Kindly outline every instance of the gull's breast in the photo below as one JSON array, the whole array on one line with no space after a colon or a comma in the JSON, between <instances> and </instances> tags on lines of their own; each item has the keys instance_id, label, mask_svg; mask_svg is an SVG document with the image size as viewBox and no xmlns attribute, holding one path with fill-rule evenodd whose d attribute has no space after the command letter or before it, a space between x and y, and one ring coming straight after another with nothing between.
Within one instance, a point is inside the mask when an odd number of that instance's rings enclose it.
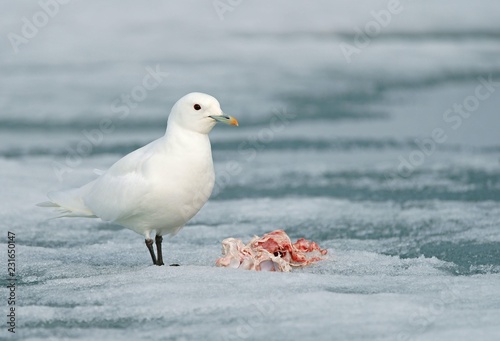
<instances>
[{"instance_id":1,"label":"gull's breast","mask_svg":"<svg viewBox=\"0 0 500 341\"><path fill-rule=\"evenodd\" d=\"M167 230L182 226L194 216L203 206L208 200L212 192L215 181L215 177L212 158L211 155L185 155L181 158L171 158L167 161L161 163L150 180L150 189L143 203L144 209L144 214L141 214L142 224L147 224L149 228Z\"/></svg>"}]
</instances>

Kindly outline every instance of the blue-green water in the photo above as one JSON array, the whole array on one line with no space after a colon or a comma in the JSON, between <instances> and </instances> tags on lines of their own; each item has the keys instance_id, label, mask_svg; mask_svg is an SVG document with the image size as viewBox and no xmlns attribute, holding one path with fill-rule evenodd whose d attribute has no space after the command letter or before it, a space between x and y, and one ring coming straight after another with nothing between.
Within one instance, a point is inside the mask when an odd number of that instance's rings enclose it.
<instances>
[{"instance_id":1,"label":"blue-green water","mask_svg":"<svg viewBox=\"0 0 500 341\"><path fill-rule=\"evenodd\" d=\"M232 340L276 339L337 340L496 340L500 334L500 229L500 42L499 5L492 1L401 1L401 8L366 46L356 45L357 32L374 23L373 11L380 13L389 7L384 1L256 2L236 2L220 18L212 2L105 2L74 1L57 6L57 13L26 42L14 47L11 34L23 35L23 16L30 20L43 9L37 2L0 5L6 17L0 26L0 167L2 194L2 239L6 245L7 230L16 232L17 272L17 328L13 336L2 323L1 339ZM210 201L178 235L166 241L167 262L183 264L177 268L152 267L142 237L115 225L84 219L48 220L50 212L33 206L50 190L80 185L94 178L93 169L105 169L122 156L163 135L169 109L178 98L191 91L204 91L218 98L225 112L239 118L239 128L216 127L211 136L218 183ZM285 229L292 238L310 238L329 250L329 260L303 270L287 274L245 272L215 268L221 240L230 236L245 239L279 228ZM348 43L359 51L346 57L341 48ZM7 311L7 289L2 285L2 314Z\"/></svg>"}]
</instances>

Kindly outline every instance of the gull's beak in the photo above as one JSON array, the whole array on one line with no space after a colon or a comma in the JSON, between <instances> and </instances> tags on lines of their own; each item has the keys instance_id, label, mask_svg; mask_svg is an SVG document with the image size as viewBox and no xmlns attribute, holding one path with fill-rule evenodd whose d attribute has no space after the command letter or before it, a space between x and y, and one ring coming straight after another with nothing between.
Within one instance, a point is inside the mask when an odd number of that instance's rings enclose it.
<instances>
[{"instance_id":1,"label":"gull's beak","mask_svg":"<svg viewBox=\"0 0 500 341\"><path fill-rule=\"evenodd\" d=\"M218 122L224 123L230 125L238 126L239 125L237 120L234 117L226 115L211 115L213 116L208 116Z\"/></svg>"}]
</instances>

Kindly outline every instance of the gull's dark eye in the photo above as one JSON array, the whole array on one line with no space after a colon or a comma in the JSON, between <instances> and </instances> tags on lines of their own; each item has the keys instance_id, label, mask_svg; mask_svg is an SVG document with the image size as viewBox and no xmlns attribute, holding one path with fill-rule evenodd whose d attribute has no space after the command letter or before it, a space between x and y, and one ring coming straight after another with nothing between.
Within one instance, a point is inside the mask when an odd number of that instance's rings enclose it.
<instances>
[{"instance_id":1,"label":"gull's dark eye","mask_svg":"<svg viewBox=\"0 0 500 341\"><path fill-rule=\"evenodd\" d=\"M201 106L199 104L195 104L194 107L195 110L200 110L201 108Z\"/></svg>"}]
</instances>

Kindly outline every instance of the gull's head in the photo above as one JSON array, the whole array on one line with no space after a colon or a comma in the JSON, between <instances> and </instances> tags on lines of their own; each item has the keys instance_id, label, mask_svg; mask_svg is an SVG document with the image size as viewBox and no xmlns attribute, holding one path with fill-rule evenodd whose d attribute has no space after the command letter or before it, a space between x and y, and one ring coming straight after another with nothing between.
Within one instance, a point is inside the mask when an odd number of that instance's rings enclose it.
<instances>
[{"instance_id":1,"label":"gull's head","mask_svg":"<svg viewBox=\"0 0 500 341\"><path fill-rule=\"evenodd\" d=\"M234 117L224 114L217 99L209 95L202 93L193 92L184 96L175 103L169 117L169 125L173 123L180 126L185 129L201 133L207 134L210 132L217 122L238 126L238 122Z\"/></svg>"}]
</instances>

